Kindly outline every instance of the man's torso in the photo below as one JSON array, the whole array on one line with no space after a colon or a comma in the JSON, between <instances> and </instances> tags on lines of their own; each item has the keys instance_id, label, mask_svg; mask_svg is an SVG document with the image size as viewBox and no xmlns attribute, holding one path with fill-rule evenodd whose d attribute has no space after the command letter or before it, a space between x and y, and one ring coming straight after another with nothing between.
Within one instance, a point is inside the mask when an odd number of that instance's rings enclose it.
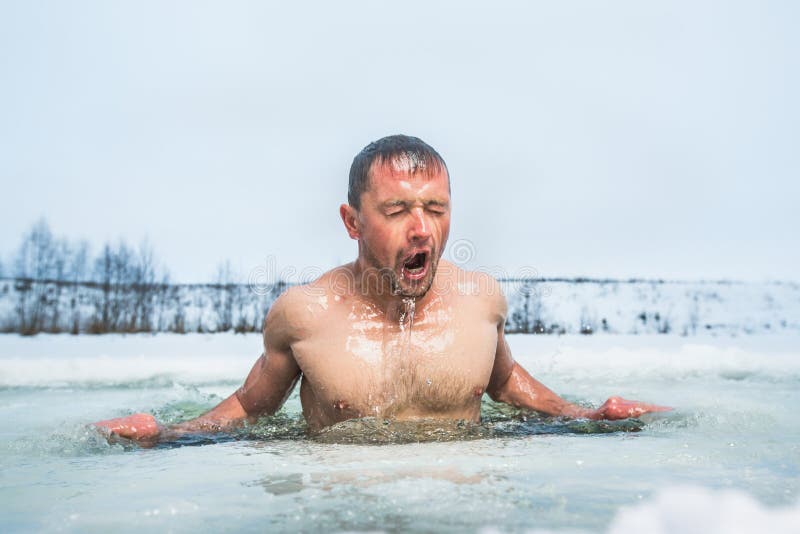
<instances>
[{"instance_id":1,"label":"man's torso","mask_svg":"<svg viewBox=\"0 0 800 534\"><path fill-rule=\"evenodd\" d=\"M430 290L435 292L423 300L424 305L408 301L395 310L382 310L365 299L330 288L325 276L313 285L296 288L292 309L302 333L291 345L291 351L302 372L301 395L303 411L310 428L318 429L343 420L361 417L379 417L405 419L435 417L478 421L480 414L480 402L491 375L497 343L498 314L496 308L497 297L485 295L487 277L455 269Z\"/></svg>"}]
</instances>

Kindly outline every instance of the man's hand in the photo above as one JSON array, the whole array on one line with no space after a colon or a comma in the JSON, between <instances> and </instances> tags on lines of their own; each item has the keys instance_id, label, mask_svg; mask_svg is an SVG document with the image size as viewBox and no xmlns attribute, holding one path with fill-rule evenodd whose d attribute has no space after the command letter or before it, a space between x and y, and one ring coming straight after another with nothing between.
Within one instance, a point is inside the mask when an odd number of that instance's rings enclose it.
<instances>
[{"instance_id":1,"label":"man's hand","mask_svg":"<svg viewBox=\"0 0 800 534\"><path fill-rule=\"evenodd\" d=\"M601 406L597 409L586 414L588 418L597 420L601 419L612 420L622 419L639 416L646 413L671 411L673 408L629 400L614 396L610 398Z\"/></svg>"},{"instance_id":2,"label":"man's hand","mask_svg":"<svg viewBox=\"0 0 800 534\"><path fill-rule=\"evenodd\" d=\"M120 437L136 441L143 445L154 444L158 439L163 427L159 425L152 415L144 413L138 413L129 416L100 421L91 424L109 438Z\"/></svg>"}]
</instances>

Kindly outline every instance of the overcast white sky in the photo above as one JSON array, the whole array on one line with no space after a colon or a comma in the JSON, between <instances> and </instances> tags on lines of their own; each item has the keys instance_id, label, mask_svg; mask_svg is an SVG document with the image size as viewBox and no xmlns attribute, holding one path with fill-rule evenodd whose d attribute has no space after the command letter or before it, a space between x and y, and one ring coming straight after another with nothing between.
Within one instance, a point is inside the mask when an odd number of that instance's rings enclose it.
<instances>
[{"instance_id":1,"label":"overcast white sky","mask_svg":"<svg viewBox=\"0 0 800 534\"><path fill-rule=\"evenodd\" d=\"M200 2L196 1L78 2L0 1L0 253L6 266L23 233L38 217L45 216L56 234L89 239L97 249L104 240L123 237L133 244L147 236L177 281L207 281L224 258L246 273L274 257L278 268L327 268L354 258L357 246L347 238L338 216L352 157L369 141L391 133L406 133L424 138L443 155L451 170L454 210L450 240L469 239L477 252L472 267L502 266L511 276L525 267L544 276L576 275L797 280L800 263L798 200L800 196L800 36L800 4L791 1L549 2Z\"/></svg>"}]
</instances>

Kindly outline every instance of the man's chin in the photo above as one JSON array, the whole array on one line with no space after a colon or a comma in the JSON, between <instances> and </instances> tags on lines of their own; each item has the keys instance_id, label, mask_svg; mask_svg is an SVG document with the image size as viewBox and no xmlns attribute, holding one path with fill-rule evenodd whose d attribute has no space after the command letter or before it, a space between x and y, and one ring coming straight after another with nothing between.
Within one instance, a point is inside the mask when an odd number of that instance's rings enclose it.
<instances>
[{"instance_id":1,"label":"man's chin","mask_svg":"<svg viewBox=\"0 0 800 534\"><path fill-rule=\"evenodd\" d=\"M430 286L421 289L417 289L401 288L396 294L397 296L403 298L410 298L417 299L421 298L425 296L429 290Z\"/></svg>"},{"instance_id":2,"label":"man's chin","mask_svg":"<svg viewBox=\"0 0 800 534\"><path fill-rule=\"evenodd\" d=\"M406 280L401 278L397 281L395 294L400 297L405 298L421 298L425 296L432 286L433 276L427 276L423 279L414 281Z\"/></svg>"}]
</instances>

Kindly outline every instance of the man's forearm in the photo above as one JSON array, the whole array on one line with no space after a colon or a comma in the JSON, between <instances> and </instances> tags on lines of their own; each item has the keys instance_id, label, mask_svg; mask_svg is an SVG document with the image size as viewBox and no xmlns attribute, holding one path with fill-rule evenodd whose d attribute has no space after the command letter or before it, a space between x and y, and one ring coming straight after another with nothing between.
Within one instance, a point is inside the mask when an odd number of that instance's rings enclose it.
<instances>
[{"instance_id":1,"label":"man's forearm","mask_svg":"<svg viewBox=\"0 0 800 534\"><path fill-rule=\"evenodd\" d=\"M551 390L536 380L520 366L515 363L507 380L491 395L494 399L517 407L530 409L551 415L574 418L603 419L613 420L639 416L646 413L671 411L670 407L662 406L624 399L620 397L611 397L597 409L588 409L566 401Z\"/></svg>"},{"instance_id":2,"label":"man's forearm","mask_svg":"<svg viewBox=\"0 0 800 534\"><path fill-rule=\"evenodd\" d=\"M191 420L160 428L159 441L167 441L186 435L198 433L213 433L230 431L239 427L250 418L241 405L237 397L233 394L207 413Z\"/></svg>"},{"instance_id":3,"label":"man's forearm","mask_svg":"<svg viewBox=\"0 0 800 534\"><path fill-rule=\"evenodd\" d=\"M246 420L252 419L243 408L235 393L205 414L195 419L174 425L166 426L159 424L151 414L139 413L124 417L96 422L92 425L111 439L117 437L134 440L144 446L151 446L159 442L167 442L194 433L209 433L222 432L236 428Z\"/></svg>"},{"instance_id":4,"label":"man's forearm","mask_svg":"<svg viewBox=\"0 0 800 534\"><path fill-rule=\"evenodd\" d=\"M530 409L550 415L574 418L593 418L594 410L587 409L567 401L535 379L522 367L514 363L511 373L506 381L492 397L499 401L507 403L516 407Z\"/></svg>"}]
</instances>

